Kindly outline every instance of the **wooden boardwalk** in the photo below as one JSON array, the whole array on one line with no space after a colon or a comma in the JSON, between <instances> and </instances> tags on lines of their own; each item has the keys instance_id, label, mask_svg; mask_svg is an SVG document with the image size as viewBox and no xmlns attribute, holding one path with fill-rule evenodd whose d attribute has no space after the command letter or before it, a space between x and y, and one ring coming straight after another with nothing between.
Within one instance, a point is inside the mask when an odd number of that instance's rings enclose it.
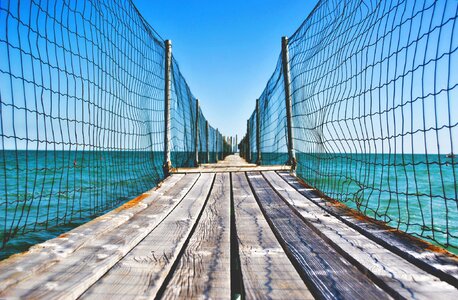
<instances>
[{"instance_id":1,"label":"wooden boardwalk","mask_svg":"<svg viewBox=\"0 0 458 300\"><path fill-rule=\"evenodd\" d=\"M0 262L0 298L97 299L104 297L115 299L147 298L182 299L229 299L241 296L247 299L385 299L393 298L420 299L458 299L458 258L416 238L402 234L381 224L369 220L338 204L320 197L317 192L303 185L282 166L263 167L247 164L237 156L230 156L224 161L194 169L178 169L157 187L111 212L54 239L32 247L29 251Z\"/></svg>"}]
</instances>

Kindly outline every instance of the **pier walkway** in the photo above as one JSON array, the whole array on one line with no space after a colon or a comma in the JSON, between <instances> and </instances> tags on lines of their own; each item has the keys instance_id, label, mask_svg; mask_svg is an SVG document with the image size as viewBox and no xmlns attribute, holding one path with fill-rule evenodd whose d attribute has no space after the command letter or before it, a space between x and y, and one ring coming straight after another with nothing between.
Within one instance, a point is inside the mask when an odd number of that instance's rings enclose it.
<instances>
[{"instance_id":1,"label":"pier walkway","mask_svg":"<svg viewBox=\"0 0 458 300\"><path fill-rule=\"evenodd\" d=\"M56 238L35 246L25 253L15 255L0 263L0 298L91 299L109 298L114 299L146 298L183 299L228 299L242 297L249 299L381 299L397 298L418 299L458 299L458 265L456 257L418 239L410 237L366 218L331 200L324 199L314 190L305 186L283 166L261 167L247 163L238 156L232 155L217 164L205 165L195 169L177 169L155 189L145 193L115 210Z\"/></svg>"}]
</instances>

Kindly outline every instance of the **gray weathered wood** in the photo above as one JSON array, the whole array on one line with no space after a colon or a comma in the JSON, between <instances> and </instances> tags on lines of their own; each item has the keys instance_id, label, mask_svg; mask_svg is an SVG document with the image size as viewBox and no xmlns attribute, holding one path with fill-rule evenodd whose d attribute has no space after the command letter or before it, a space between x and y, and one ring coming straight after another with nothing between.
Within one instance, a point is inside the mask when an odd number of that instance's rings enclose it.
<instances>
[{"instance_id":1,"label":"gray weathered wood","mask_svg":"<svg viewBox=\"0 0 458 300\"><path fill-rule=\"evenodd\" d=\"M392 228L374 221L335 201L324 199L312 188L308 188L301 184L296 178L285 172L281 172L278 174L302 194L349 226L393 252L428 272L436 276L457 288L458 288L458 257L438 247L432 245L418 238L397 231Z\"/></svg>"},{"instance_id":2,"label":"gray weathered wood","mask_svg":"<svg viewBox=\"0 0 458 300\"><path fill-rule=\"evenodd\" d=\"M238 155L229 155L226 159L215 164L202 164L197 168L179 168L174 170L173 173L177 174L184 173L205 173L212 172L210 173L225 172L231 172L254 171L273 171L290 170L290 167L283 165L276 165L258 166L255 164L250 164L248 163Z\"/></svg>"},{"instance_id":3,"label":"gray weathered wood","mask_svg":"<svg viewBox=\"0 0 458 300\"><path fill-rule=\"evenodd\" d=\"M210 157L209 140L209 125L207 120L206 123L206 133L205 131L206 139L206 162L209 163L210 161Z\"/></svg>"},{"instance_id":4,"label":"gray weathered wood","mask_svg":"<svg viewBox=\"0 0 458 300\"><path fill-rule=\"evenodd\" d=\"M175 185L176 189L170 189L145 209L135 214L130 220L115 229L105 233L78 248L75 252L54 264L43 272L38 271L32 276L1 292L0 297L43 298L74 298L80 295L148 235L157 225L161 223L174 208L180 204L183 198L194 184L199 176L198 174L191 174L186 176ZM28 269L26 264L23 269Z\"/></svg>"},{"instance_id":5,"label":"gray weathered wood","mask_svg":"<svg viewBox=\"0 0 458 300\"><path fill-rule=\"evenodd\" d=\"M260 173L248 173L248 177L256 196L267 219L289 256L299 268L302 275L310 283L312 293L324 299L387 299L392 298L381 289L353 265L342 257L319 236L304 223L287 205L268 184Z\"/></svg>"},{"instance_id":6,"label":"gray weathered wood","mask_svg":"<svg viewBox=\"0 0 458 300\"><path fill-rule=\"evenodd\" d=\"M442 299L458 299L458 290L445 282L419 268L354 230L335 217L331 215L301 194L280 177L277 173L271 171L262 173L270 184L288 204L299 212L306 223L318 234L334 247L341 254L347 259L358 266L364 273L370 274L373 279L380 281L382 285L386 285L387 291L394 297L422 299L430 299L440 294Z\"/></svg>"},{"instance_id":7,"label":"gray weathered wood","mask_svg":"<svg viewBox=\"0 0 458 300\"><path fill-rule=\"evenodd\" d=\"M164 79L165 83L164 92L164 146L164 163L163 168L165 176L167 176L172 166L170 150L171 130L171 76L172 54L172 44L170 40L165 40L165 75Z\"/></svg>"},{"instance_id":8,"label":"gray weathered wood","mask_svg":"<svg viewBox=\"0 0 458 300\"><path fill-rule=\"evenodd\" d=\"M219 142L218 144L219 136L219 131L220 130L216 129L215 138L215 154L216 158L215 160L217 164L219 160L219 153L218 148Z\"/></svg>"},{"instance_id":9,"label":"gray weathered wood","mask_svg":"<svg viewBox=\"0 0 458 300\"><path fill-rule=\"evenodd\" d=\"M250 124L249 120L247 120L247 135L246 133L247 145L248 149L247 154L247 161L250 162L251 160L251 138L252 138L250 134L251 131Z\"/></svg>"},{"instance_id":10,"label":"gray weathered wood","mask_svg":"<svg viewBox=\"0 0 458 300\"><path fill-rule=\"evenodd\" d=\"M296 158L294 146L293 124L292 113L292 103L291 90L290 86L291 84L290 71L289 56L288 39L285 35L282 39L282 66L283 72L285 100L286 115L287 123L287 132L288 154L288 162L291 166L295 167Z\"/></svg>"},{"instance_id":11,"label":"gray weathered wood","mask_svg":"<svg viewBox=\"0 0 458 300\"><path fill-rule=\"evenodd\" d=\"M169 177L162 182L155 188L126 203L120 207L112 211L76 228L58 237L32 247L27 252L15 255L7 259L0 262L0 293L10 286L35 275L35 274L44 272L53 265L60 263L80 248L103 235L116 231L118 227L126 223L137 213L155 204L156 201L166 193L169 193L172 188L177 192L179 188L183 188L183 179L184 175L180 174L179 176L174 175Z\"/></svg>"},{"instance_id":12,"label":"gray weathered wood","mask_svg":"<svg viewBox=\"0 0 458 300\"><path fill-rule=\"evenodd\" d=\"M172 267L198 218L199 214L202 210L212 185L214 174L203 174L185 197L175 209L135 247L89 289L84 293L83 298L98 299L103 295L113 294L112 298L120 299L133 298L154 298Z\"/></svg>"},{"instance_id":13,"label":"gray weathered wood","mask_svg":"<svg viewBox=\"0 0 458 300\"><path fill-rule=\"evenodd\" d=\"M73 299L77 297L88 298L154 298L162 295L166 298L230 298L230 263L229 170L262 170L245 162L239 156L230 156L217 164L202 165L196 172L210 172L218 174L202 174L172 175L157 188L142 195L111 212L52 240L33 247L29 251L0 262L0 297ZM457 263L456 257L415 238L406 238L403 234L361 216L355 218L355 212L345 207L323 199L312 189L302 186L297 179L285 173L267 172L262 173L249 173L249 181L244 173L233 174L233 196L244 287L248 298L310 298L304 279L315 296L323 298L385 298L389 296L377 287L374 282L397 298L457 298L455 288L429 274L430 270L447 274L447 282L455 278ZM385 249L403 251L409 262ZM422 260L429 268L415 266L412 261ZM377 240L388 237L383 243ZM215 182L210 192L214 177Z\"/></svg>"},{"instance_id":14,"label":"gray weathered wood","mask_svg":"<svg viewBox=\"0 0 458 300\"><path fill-rule=\"evenodd\" d=\"M259 99L257 99L256 102L256 139L257 155L257 159L256 163L257 165L261 165L262 164L262 160L261 155L262 157L261 144L261 126L260 122L261 122L260 112Z\"/></svg>"},{"instance_id":15,"label":"gray weathered wood","mask_svg":"<svg viewBox=\"0 0 458 300\"><path fill-rule=\"evenodd\" d=\"M164 298L169 299L194 299L198 298L213 299L231 299L230 270L230 177L229 173L221 173L216 175L215 181L207 204L204 210L200 221L174 271L170 281L164 291Z\"/></svg>"},{"instance_id":16,"label":"gray weathered wood","mask_svg":"<svg viewBox=\"0 0 458 300\"><path fill-rule=\"evenodd\" d=\"M197 167L199 164L199 128L200 130L199 121L199 101L200 100L196 99L196 104L195 127L194 143L195 159L195 166Z\"/></svg>"},{"instance_id":17,"label":"gray weathered wood","mask_svg":"<svg viewBox=\"0 0 458 300\"><path fill-rule=\"evenodd\" d=\"M252 193L244 173L233 173L233 196L235 217L239 247L239 252L244 288L247 299L313 299L313 297L290 261L265 220L257 203Z\"/></svg>"}]
</instances>

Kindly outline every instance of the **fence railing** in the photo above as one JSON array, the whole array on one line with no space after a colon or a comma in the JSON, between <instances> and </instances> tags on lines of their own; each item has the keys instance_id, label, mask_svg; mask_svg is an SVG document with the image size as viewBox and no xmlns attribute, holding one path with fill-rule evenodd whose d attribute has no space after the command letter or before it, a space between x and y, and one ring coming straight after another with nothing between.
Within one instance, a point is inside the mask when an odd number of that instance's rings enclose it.
<instances>
[{"instance_id":1,"label":"fence railing","mask_svg":"<svg viewBox=\"0 0 458 300\"><path fill-rule=\"evenodd\" d=\"M283 39L284 46L276 68L259 99L259 104L248 121L247 132L239 146L242 155L250 161L265 164L289 163L296 167L298 176L328 196L341 201L375 219L387 222L391 226L433 242L454 252L458 252L458 190L457 181L458 167L456 155L458 136L458 77L455 71L458 67L458 1L408 0L390 1L350 0L346 1L320 1L309 16L289 40ZM291 113L288 119L288 98L290 99Z\"/></svg>"},{"instance_id":2,"label":"fence railing","mask_svg":"<svg viewBox=\"0 0 458 300\"><path fill-rule=\"evenodd\" d=\"M114 0L76 1L48 0L44 1L0 1L0 257L19 250L24 245L44 240L98 215L154 187L172 167L192 166L200 162L215 162L228 152L219 131L209 126L186 82L171 54L171 44L165 41L150 27L130 1ZM196 150L195 137L198 130L198 141Z\"/></svg>"}]
</instances>

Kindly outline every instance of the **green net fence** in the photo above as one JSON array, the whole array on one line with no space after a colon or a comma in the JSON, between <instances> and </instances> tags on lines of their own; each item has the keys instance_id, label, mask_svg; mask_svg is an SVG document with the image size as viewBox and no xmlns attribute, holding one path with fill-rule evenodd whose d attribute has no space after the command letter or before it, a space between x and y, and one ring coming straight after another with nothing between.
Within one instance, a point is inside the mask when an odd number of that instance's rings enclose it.
<instances>
[{"instance_id":1,"label":"green net fence","mask_svg":"<svg viewBox=\"0 0 458 300\"><path fill-rule=\"evenodd\" d=\"M320 1L310 15L290 38L288 46L289 53L288 68L291 80L287 84L291 91L292 123L292 139L297 162L297 174L311 186L361 212L405 232L418 236L456 252L458 248L458 214L457 159L455 155L458 139L458 73L454 71L458 66L458 1L407 0L391 1L344 1ZM288 162L285 79L282 57L259 99L260 139L259 145L263 164L275 164ZM252 162L257 162L256 128L256 109L249 121L249 130L239 146L244 156Z\"/></svg>"},{"instance_id":2,"label":"green net fence","mask_svg":"<svg viewBox=\"0 0 458 300\"><path fill-rule=\"evenodd\" d=\"M129 0L66 1L62 0L30 1L0 1L0 258L14 252L23 250L26 246L52 237L115 207L154 187L163 178L164 148L164 116L165 52L164 40L150 27ZM173 167L194 165L196 118L195 100L176 62L173 58L171 72L171 154ZM211 127L211 161L216 161L216 152L223 156L222 145L215 142L223 137ZM206 152L205 136L200 135L199 152ZM200 130L207 121L200 111Z\"/></svg>"}]
</instances>

